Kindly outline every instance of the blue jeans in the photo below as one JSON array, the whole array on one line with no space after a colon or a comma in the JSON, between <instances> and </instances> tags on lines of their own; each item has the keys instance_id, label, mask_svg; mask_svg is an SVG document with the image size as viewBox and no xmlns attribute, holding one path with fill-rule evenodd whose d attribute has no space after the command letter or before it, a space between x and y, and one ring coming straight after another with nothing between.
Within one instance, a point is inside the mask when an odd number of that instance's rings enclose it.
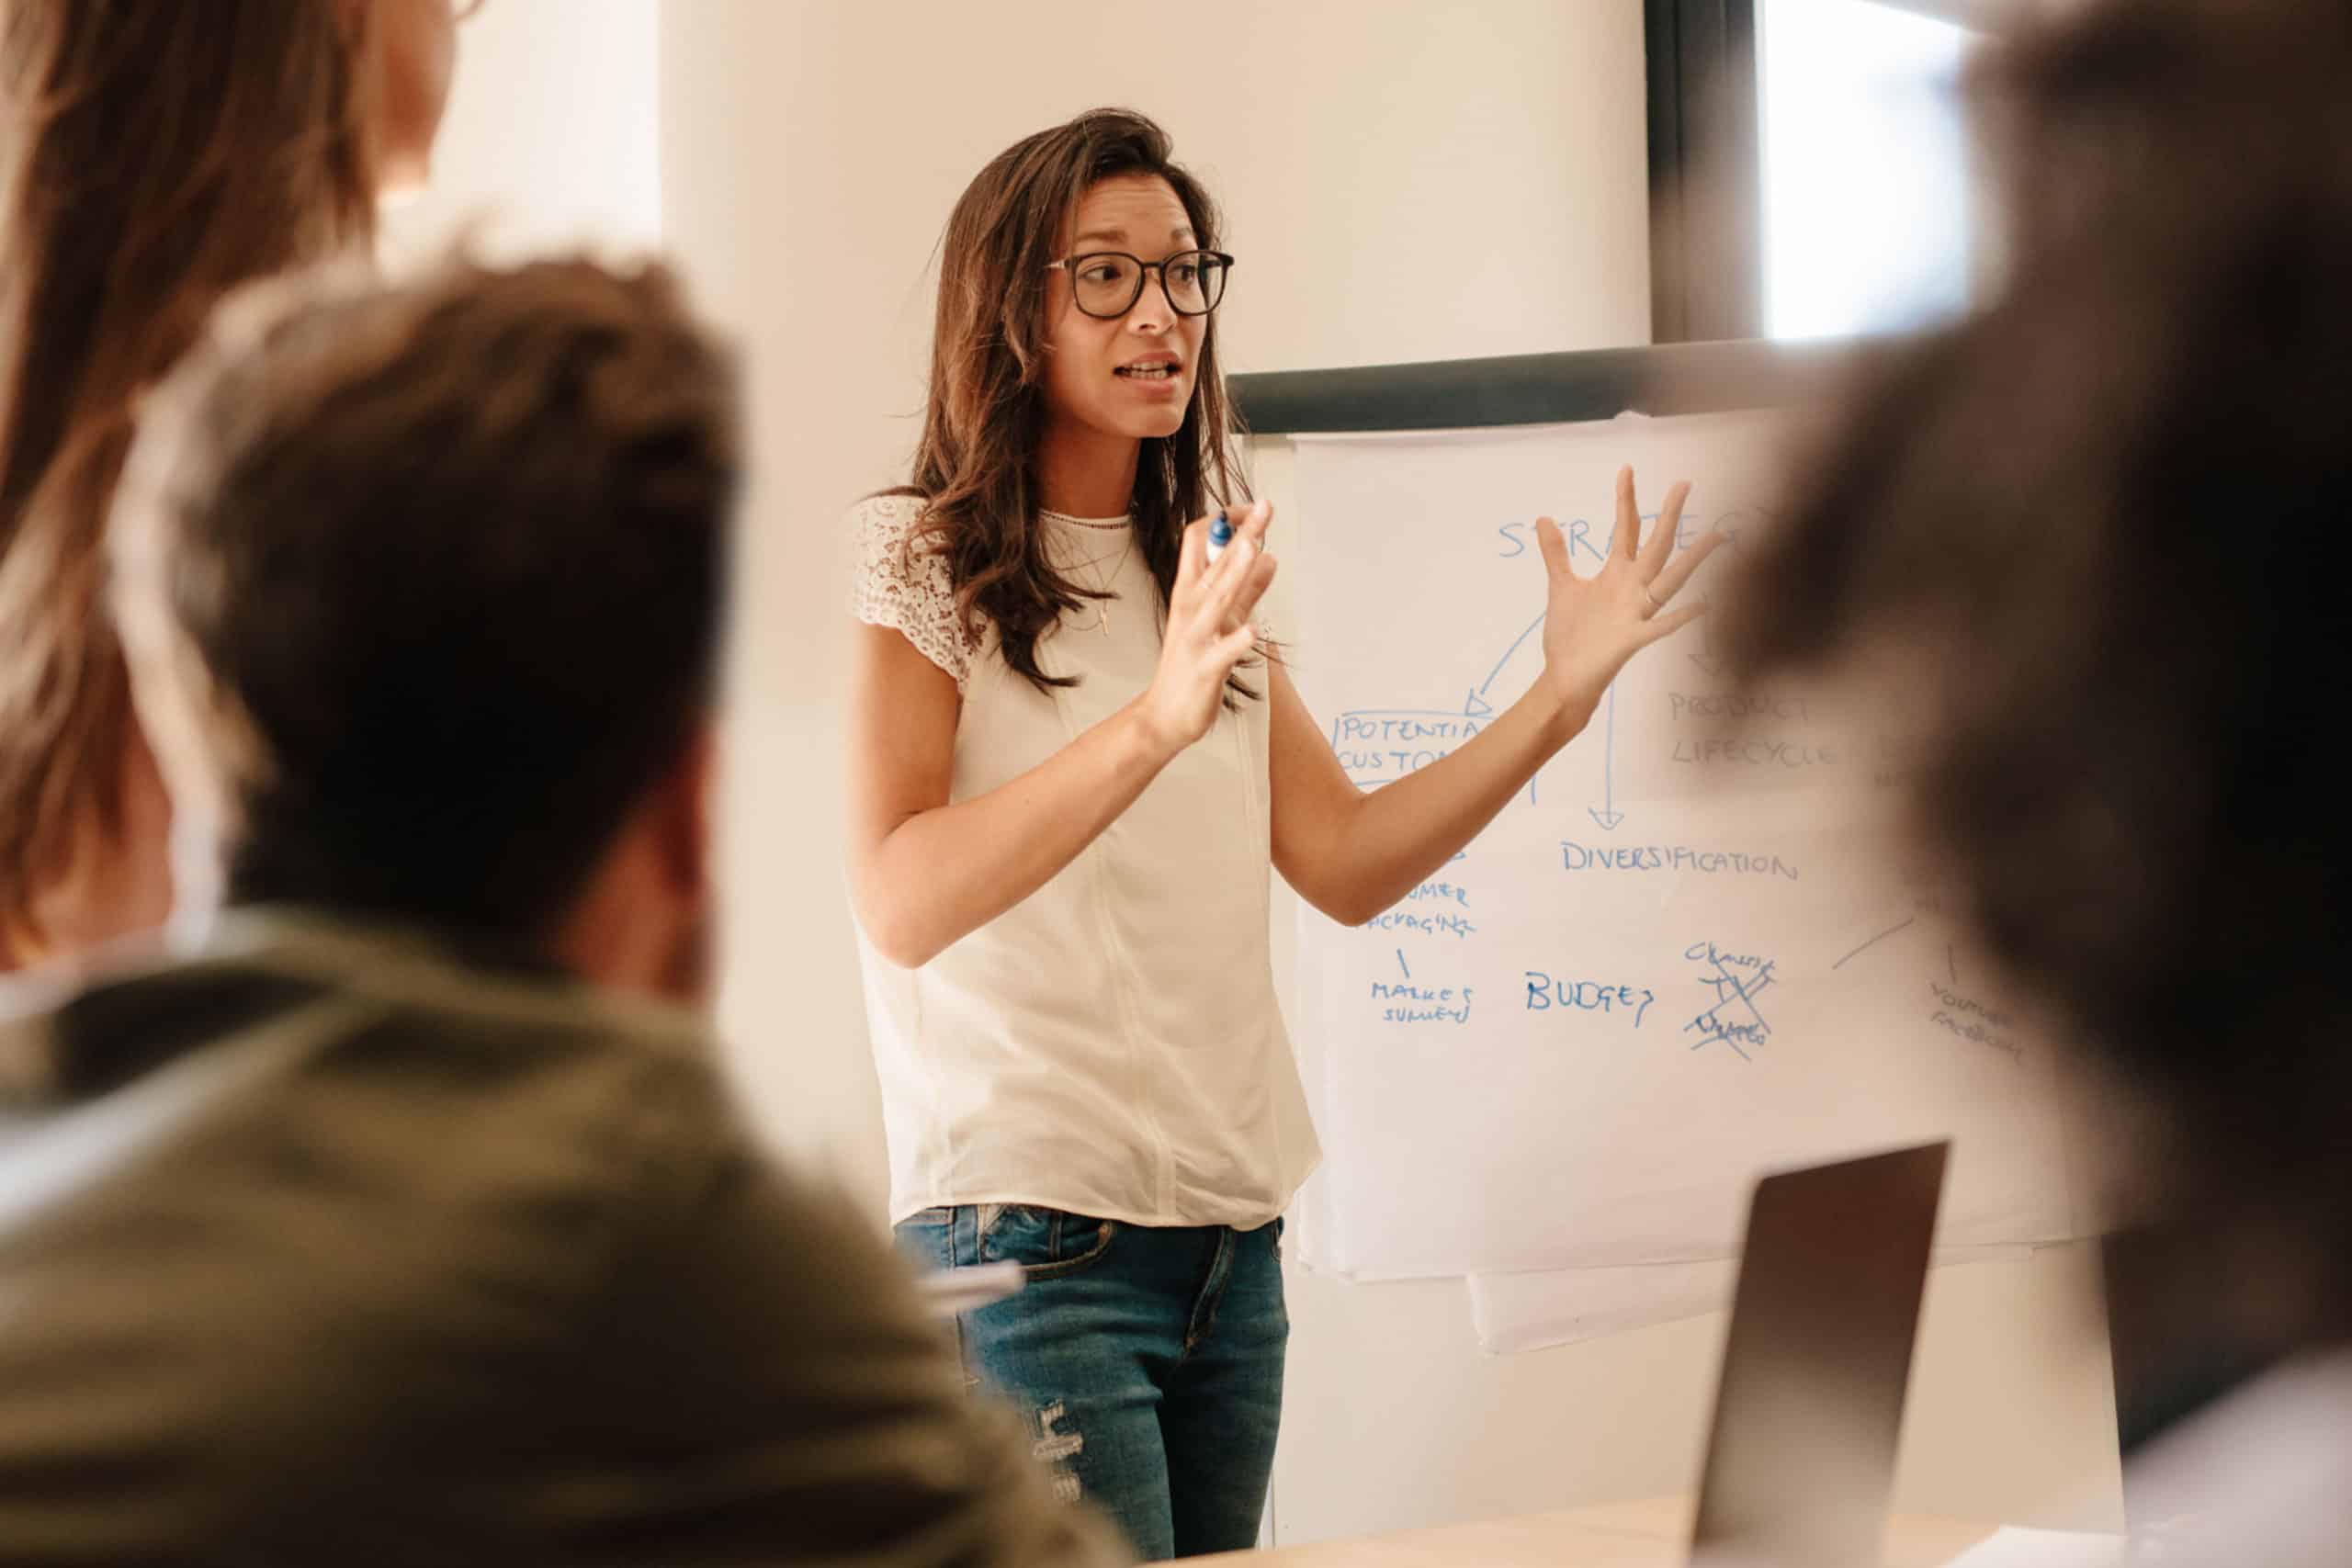
<instances>
[{"instance_id":1,"label":"blue jeans","mask_svg":"<svg viewBox=\"0 0 2352 1568\"><path fill-rule=\"evenodd\" d=\"M1288 1325L1280 1265L1281 1222L1247 1233L1227 1227L1145 1227L1028 1206L968 1205L925 1210L895 1227L899 1250L921 1269L940 1269L1005 1260L1022 1263L1028 1282L1017 1295L961 1315L956 1329L967 1375L1012 1396L1027 1418L1038 1458L1053 1466L1061 1495L1090 1500L1117 1519L1141 1555L1151 1560L1249 1548L1258 1541L1278 1431Z\"/></svg>"}]
</instances>

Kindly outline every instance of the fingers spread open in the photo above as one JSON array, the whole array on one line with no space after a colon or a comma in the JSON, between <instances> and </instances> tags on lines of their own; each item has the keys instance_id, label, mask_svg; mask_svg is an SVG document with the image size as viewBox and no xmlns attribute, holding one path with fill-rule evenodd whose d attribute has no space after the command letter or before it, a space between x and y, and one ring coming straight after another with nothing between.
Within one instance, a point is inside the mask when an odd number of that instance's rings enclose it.
<instances>
[{"instance_id":1,"label":"fingers spread open","mask_svg":"<svg viewBox=\"0 0 2352 1568\"><path fill-rule=\"evenodd\" d=\"M1629 465L1619 469L1616 486L1616 525L1612 547L1612 558L1634 560L1637 554L1640 521L1634 473Z\"/></svg>"},{"instance_id":2,"label":"fingers spread open","mask_svg":"<svg viewBox=\"0 0 2352 1568\"><path fill-rule=\"evenodd\" d=\"M1659 518L1649 539L1643 545L1640 558L1645 579L1655 579L1674 551L1683 509L1690 491L1689 481L1678 481L1668 492Z\"/></svg>"},{"instance_id":3,"label":"fingers spread open","mask_svg":"<svg viewBox=\"0 0 2352 1568\"><path fill-rule=\"evenodd\" d=\"M1547 516L1537 519L1536 533L1539 546L1548 572L1555 578L1570 574L1572 570L1568 550L1563 534L1556 522Z\"/></svg>"},{"instance_id":4,"label":"fingers spread open","mask_svg":"<svg viewBox=\"0 0 2352 1568\"><path fill-rule=\"evenodd\" d=\"M1677 556L1657 575L1650 586L1651 596L1660 604L1666 604L1683 587L1711 555L1725 542L1725 535L1711 530Z\"/></svg>"},{"instance_id":5,"label":"fingers spread open","mask_svg":"<svg viewBox=\"0 0 2352 1568\"><path fill-rule=\"evenodd\" d=\"M1642 625L1644 645L1656 642L1672 634L1703 615L1707 607L1703 602L1690 606L1663 612L1656 615Z\"/></svg>"}]
</instances>

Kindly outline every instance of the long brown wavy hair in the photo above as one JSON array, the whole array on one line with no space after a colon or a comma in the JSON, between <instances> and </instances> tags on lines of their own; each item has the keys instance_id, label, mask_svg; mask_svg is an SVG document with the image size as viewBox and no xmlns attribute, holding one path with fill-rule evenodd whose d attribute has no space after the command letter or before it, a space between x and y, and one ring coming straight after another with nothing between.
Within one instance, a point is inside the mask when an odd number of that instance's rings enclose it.
<instances>
[{"instance_id":1,"label":"long brown wavy hair","mask_svg":"<svg viewBox=\"0 0 2352 1568\"><path fill-rule=\"evenodd\" d=\"M0 932L21 921L91 821L110 836L119 825L119 784L134 735L123 662L99 592L103 521L129 446L137 400L193 343L212 306L239 285L368 241L375 222L374 6L309 0L206 0L201 6L141 0L0 0Z\"/></svg>"},{"instance_id":2,"label":"long brown wavy hair","mask_svg":"<svg viewBox=\"0 0 2352 1568\"><path fill-rule=\"evenodd\" d=\"M1047 272L1076 205L1094 183L1124 175L1158 175L1174 190L1202 248L1218 244L1218 213L1204 186L1171 158L1171 140L1157 123L1132 110L1102 107L1022 140L989 162L960 197L944 231L927 410L909 485L892 492L918 496L927 502L918 545L945 558L966 626L995 626L1005 663L1041 689L1073 683L1039 669L1035 643L1065 613L1106 595L1075 582L1052 566L1038 521L1037 458L1045 424ZM1225 392L1214 314L1205 329L1194 388L1182 426L1171 437L1145 439L1130 502L1138 547L1158 585L1163 610L1177 579L1183 527L1216 505L1245 502L1249 488L1233 446L1238 428Z\"/></svg>"}]
</instances>

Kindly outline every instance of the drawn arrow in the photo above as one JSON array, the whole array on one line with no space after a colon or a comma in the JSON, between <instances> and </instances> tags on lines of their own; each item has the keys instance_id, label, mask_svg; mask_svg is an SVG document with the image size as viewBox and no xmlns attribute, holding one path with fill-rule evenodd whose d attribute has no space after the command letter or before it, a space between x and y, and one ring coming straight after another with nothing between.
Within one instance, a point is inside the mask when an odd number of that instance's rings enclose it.
<instances>
[{"instance_id":1,"label":"drawn arrow","mask_svg":"<svg viewBox=\"0 0 2352 1568\"><path fill-rule=\"evenodd\" d=\"M1613 722L1616 691L1613 681L1609 690L1607 711L1604 721L1604 803L1600 808L1589 808L1589 813L1596 823L1605 830L1612 831L1623 821L1623 814L1613 809Z\"/></svg>"},{"instance_id":2,"label":"drawn arrow","mask_svg":"<svg viewBox=\"0 0 2352 1568\"><path fill-rule=\"evenodd\" d=\"M1476 688L1468 693L1463 710L1464 716L1472 719L1482 719L1492 716L1494 710Z\"/></svg>"},{"instance_id":3,"label":"drawn arrow","mask_svg":"<svg viewBox=\"0 0 2352 1568\"><path fill-rule=\"evenodd\" d=\"M1687 655L1691 662L1712 678L1720 674L1725 663L1717 643L1713 624L1711 619L1703 622L1701 627L1700 649Z\"/></svg>"},{"instance_id":4,"label":"drawn arrow","mask_svg":"<svg viewBox=\"0 0 2352 1568\"><path fill-rule=\"evenodd\" d=\"M1521 648L1544 623L1545 615L1539 615L1514 640L1487 678L1474 690L1473 700L1482 700L1485 694L1490 690Z\"/></svg>"}]
</instances>

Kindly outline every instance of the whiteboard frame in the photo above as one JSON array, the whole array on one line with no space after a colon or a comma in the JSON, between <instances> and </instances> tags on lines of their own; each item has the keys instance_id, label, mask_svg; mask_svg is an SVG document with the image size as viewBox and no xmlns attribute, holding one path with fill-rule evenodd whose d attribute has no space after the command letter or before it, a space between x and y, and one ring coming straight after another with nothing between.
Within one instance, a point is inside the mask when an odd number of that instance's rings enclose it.
<instances>
[{"instance_id":1,"label":"whiteboard frame","mask_svg":"<svg viewBox=\"0 0 2352 1568\"><path fill-rule=\"evenodd\" d=\"M1236 375L1229 388L1244 434L1261 436L1477 428L1604 421L1628 411L1660 416L1735 412L1810 401L1830 393L1879 348L1904 341L1898 337L1788 341L1754 339Z\"/></svg>"}]
</instances>

